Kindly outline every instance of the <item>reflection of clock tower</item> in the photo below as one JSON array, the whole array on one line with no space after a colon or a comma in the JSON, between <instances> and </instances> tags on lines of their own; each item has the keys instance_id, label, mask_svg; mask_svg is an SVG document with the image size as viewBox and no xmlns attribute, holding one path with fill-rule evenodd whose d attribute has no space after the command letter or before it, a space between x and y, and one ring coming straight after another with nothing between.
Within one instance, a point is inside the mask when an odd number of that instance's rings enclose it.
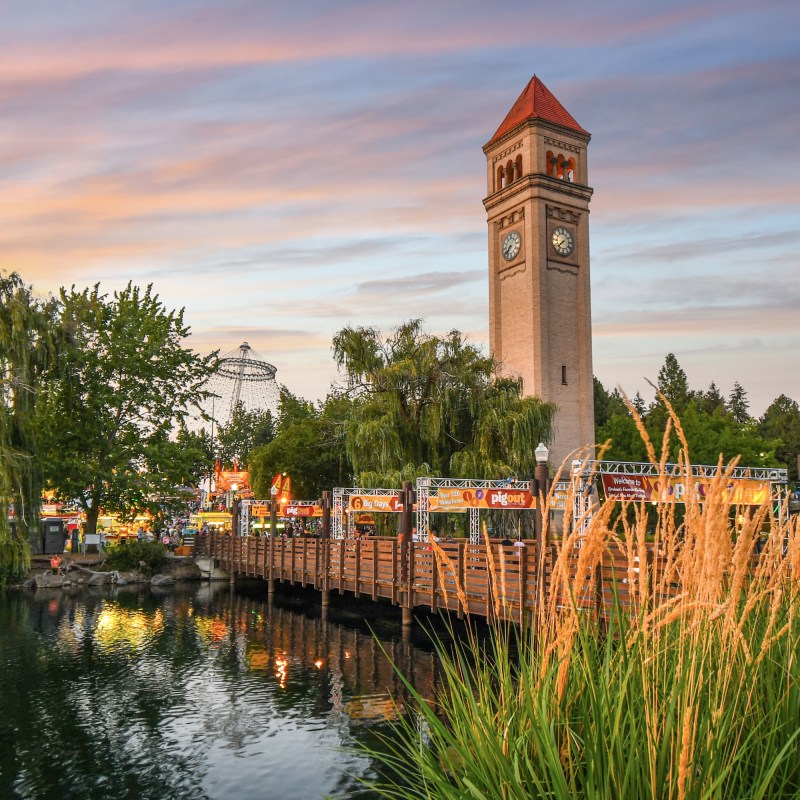
<instances>
[{"instance_id":1,"label":"reflection of clock tower","mask_svg":"<svg viewBox=\"0 0 800 800\"><path fill-rule=\"evenodd\" d=\"M588 185L587 146L591 136L572 117L535 75L484 149L487 159L488 195L484 202L488 214L489 250L490 345L501 375L521 376L525 395L534 395L557 404L556 429L550 459L556 468L574 450L594 442L588 211L592 190Z\"/></svg>"}]
</instances>

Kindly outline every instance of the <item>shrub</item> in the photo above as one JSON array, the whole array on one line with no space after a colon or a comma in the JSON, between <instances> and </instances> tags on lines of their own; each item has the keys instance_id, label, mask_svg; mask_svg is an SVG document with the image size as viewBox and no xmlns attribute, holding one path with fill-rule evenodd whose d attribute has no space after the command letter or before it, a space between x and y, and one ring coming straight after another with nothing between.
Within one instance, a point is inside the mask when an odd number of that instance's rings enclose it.
<instances>
[{"instance_id":1,"label":"shrub","mask_svg":"<svg viewBox=\"0 0 800 800\"><path fill-rule=\"evenodd\" d=\"M159 542L152 542L128 541L127 543L114 546L109 549L107 563L110 568L125 571L139 570L146 575L152 575L158 572L168 559L165 547Z\"/></svg>"}]
</instances>

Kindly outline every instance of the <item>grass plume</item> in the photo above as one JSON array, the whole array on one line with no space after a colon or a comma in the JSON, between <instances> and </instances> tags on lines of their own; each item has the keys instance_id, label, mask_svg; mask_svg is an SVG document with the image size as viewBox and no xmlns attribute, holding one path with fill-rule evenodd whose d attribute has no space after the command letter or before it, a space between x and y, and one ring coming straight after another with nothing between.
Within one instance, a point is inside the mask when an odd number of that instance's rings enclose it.
<instances>
[{"instance_id":1,"label":"grass plume","mask_svg":"<svg viewBox=\"0 0 800 800\"><path fill-rule=\"evenodd\" d=\"M676 467L667 466L666 437L659 455L647 440L649 457L663 479L682 481L686 504L660 503L653 515L643 503L601 503L584 530L565 530L554 549L550 579L531 628L523 631L497 621L488 645L469 636L452 648L437 642L443 668L443 690L435 705L425 703L407 683L427 732L425 747L420 746L418 721L407 717L383 754L371 753L393 773L393 782L374 787L380 796L396 798L506 798L646 798L674 800L705 800L712 798L800 798L800 671L797 658L800 624L796 610L800 592L800 526L785 508L777 515L771 505L732 508L728 486L735 463L716 465L702 501L694 492L690 457L679 421L669 406L671 426L684 446ZM502 581L492 578L493 604L497 611L505 594ZM445 555L436 552L441 566L455 572ZM487 541L487 559L497 569Z\"/></svg>"}]
</instances>

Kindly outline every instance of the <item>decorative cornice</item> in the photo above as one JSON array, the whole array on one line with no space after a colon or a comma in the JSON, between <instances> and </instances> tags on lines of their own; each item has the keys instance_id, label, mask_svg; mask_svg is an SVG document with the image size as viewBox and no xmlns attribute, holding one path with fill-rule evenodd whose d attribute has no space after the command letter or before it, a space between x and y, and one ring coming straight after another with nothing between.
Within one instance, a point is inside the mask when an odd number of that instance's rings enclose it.
<instances>
[{"instance_id":1,"label":"decorative cornice","mask_svg":"<svg viewBox=\"0 0 800 800\"><path fill-rule=\"evenodd\" d=\"M488 210L518 194L537 189L546 189L552 191L557 191L562 194L588 203L593 193L593 188L581 184L569 182L547 176L541 173L533 173L524 176L506 187L486 197L483 201L484 207Z\"/></svg>"},{"instance_id":2,"label":"decorative cornice","mask_svg":"<svg viewBox=\"0 0 800 800\"><path fill-rule=\"evenodd\" d=\"M581 217L581 213L569 208L564 208L546 203L546 216L551 219L578 225Z\"/></svg>"},{"instance_id":3,"label":"decorative cornice","mask_svg":"<svg viewBox=\"0 0 800 800\"><path fill-rule=\"evenodd\" d=\"M520 207L508 214L503 216L494 222L495 227L498 232L506 228L519 223L525 219L524 207Z\"/></svg>"},{"instance_id":4,"label":"decorative cornice","mask_svg":"<svg viewBox=\"0 0 800 800\"><path fill-rule=\"evenodd\" d=\"M515 144L505 150L492 158L493 164L503 159L511 153L518 149L522 148L522 141L520 140Z\"/></svg>"},{"instance_id":5,"label":"decorative cornice","mask_svg":"<svg viewBox=\"0 0 800 800\"><path fill-rule=\"evenodd\" d=\"M576 145L544 136L544 144L565 150L577 153L581 153L581 148Z\"/></svg>"}]
</instances>

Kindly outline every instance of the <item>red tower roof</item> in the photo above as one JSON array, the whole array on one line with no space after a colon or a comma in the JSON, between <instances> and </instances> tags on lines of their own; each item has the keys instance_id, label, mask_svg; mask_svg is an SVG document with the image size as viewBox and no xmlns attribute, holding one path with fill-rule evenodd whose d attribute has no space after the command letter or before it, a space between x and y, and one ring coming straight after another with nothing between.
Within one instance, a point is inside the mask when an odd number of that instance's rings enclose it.
<instances>
[{"instance_id":1,"label":"red tower roof","mask_svg":"<svg viewBox=\"0 0 800 800\"><path fill-rule=\"evenodd\" d=\"M550 91L544 85L539 78L534 75L487 145L492 143L528 119L539 119L557 124L583 133L587 133L566 110Z\"/></svg>"}]
</instances>

